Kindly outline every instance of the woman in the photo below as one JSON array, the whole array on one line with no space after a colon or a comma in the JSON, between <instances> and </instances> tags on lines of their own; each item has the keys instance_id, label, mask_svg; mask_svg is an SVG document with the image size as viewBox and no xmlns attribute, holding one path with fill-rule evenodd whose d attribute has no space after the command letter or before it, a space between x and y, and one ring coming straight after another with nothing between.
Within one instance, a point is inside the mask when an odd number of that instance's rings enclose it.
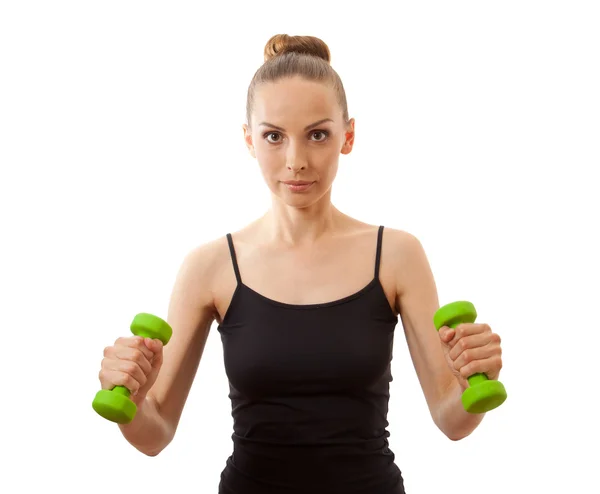
<instances>
[{"instance_id":1,"label":"woman","mask_svg":"<svg viewBox=\"0 0 600 494\"><path fill-rule=\"evenodd\" d=\"M244 135L248 150L257 161L273 199L269 212L244 228L192 250L183 262L172 293L167 319L175 331L164 352L159 341L136 337L122 338L106 349L99 377L104 390L122 384L131 390L139 411L131 423L119 426L125 438L140 451L154 457L172 441L213 321L217 321L223 344L234 422L234 451L221 474L220 494L290 493L399 494L404 492L401 473L388 446L387 418L393 335L400 316L414 364L434 423L453 441L472 433L484 416L465 413L460 398L468 376L479 371L496 380L502 367L500 339L486 324L465 324L453 330L445 327L436 333L432 318L439 305L434 279L421 243L408 232L361 222L339 211L331 202L331 188L337 172L339 155L351 153L354 140L354 120L349 118L344 88L338 74L331 68L328 46L317 38L276 35L266 43L265 62L250 82Z\"/></svg>"}]
</instances>

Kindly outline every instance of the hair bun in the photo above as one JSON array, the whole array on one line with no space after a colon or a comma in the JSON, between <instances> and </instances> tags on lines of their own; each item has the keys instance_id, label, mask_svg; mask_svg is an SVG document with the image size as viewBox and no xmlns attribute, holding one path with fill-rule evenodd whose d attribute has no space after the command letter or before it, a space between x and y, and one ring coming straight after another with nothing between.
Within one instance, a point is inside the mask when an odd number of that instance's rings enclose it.
<instances>
[{"instance_id":1,"label":"hair bun","mask_svg":"<svg viewBox=\"0 0 600 494\"><path fill-rule=\"evenodd\" d=\"M290 36L286 34L278 34L271 37L265 45L264 54L264 61L266 62L275 57L288 53L296 53L309 55L318 57L330 63L331 59L330 51L326 43L317 37L309 36Z\"/></svg>"}]
</instances>

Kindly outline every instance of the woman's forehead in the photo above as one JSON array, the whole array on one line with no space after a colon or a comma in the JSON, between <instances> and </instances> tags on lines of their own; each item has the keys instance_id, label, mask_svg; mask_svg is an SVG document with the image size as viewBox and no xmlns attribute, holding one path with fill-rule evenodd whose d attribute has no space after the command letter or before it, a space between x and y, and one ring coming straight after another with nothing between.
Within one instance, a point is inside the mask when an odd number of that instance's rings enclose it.
<instances>
[{"instance_id":1,"label":"woman's forehead","mask_svg":"<svg viewBox=\"0 0 600 494\"><path fill-rule=\"evenodd\" d=\"M310 81L295 81L285 80L261 85L255 93L254 110L255 116L261 120L271 121L278 118L293 116L299 117L303 115L309 120L317 115L316 120L328 117L333 118L338 109L335 91L324 84Z\"/></svg>"}]
</instances>

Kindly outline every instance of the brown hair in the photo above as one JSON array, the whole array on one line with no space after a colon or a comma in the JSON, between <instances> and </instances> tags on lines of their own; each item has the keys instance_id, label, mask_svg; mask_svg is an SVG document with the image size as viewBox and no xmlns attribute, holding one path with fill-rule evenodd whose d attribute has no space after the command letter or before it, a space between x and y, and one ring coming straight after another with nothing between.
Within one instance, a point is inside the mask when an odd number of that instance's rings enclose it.
<instances>
[{"instance_id":1,"label":"brown hair","mask_svg":"<svg viewBox=\"0 0 600 494\"><path fill-rule=\"evenodd\" d=\"M312 36L290 36L286 34L279 34L270 38L267 42L264 49L264 64L258 69L253 78L248 89L246 115L248 125L250 125L255 91L258 85L269 82L275 82L282 79L298 76L310 81L322 82L331 86L336 92L339 104L343 112L344 122L348 122L349 118L345 91L341 80L337 72L330 66L331 56L327 44L320 39Z\"/></svg>"}]
</instances>

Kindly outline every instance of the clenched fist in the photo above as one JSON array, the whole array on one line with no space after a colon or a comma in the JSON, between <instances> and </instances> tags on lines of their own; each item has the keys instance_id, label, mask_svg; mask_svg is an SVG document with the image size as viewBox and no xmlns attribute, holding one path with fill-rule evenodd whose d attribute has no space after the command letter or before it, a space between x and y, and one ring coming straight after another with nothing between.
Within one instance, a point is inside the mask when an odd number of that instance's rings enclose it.
<instances>
[{"instance_id":1,"label":"clenched fist","mask_svg":"<svg viewBox=\"0 0 600 494\"><path fill-rule=\"evenodd\" d=\"M445 326L438 330L448 365L465 390L468 386L467 378L476 373L485 373L488 379L497 380L502 366L502 358L501 339L499 335L493 332L489 325L472 323L459 324L455 329Z\"/></svg>"},{"instance_id":2,"label":"clenched fist","mask_svg":"<svg viewBox=\"0 0 600 494\"><path fill-rule=\"evenodd\" d=\"M102 388L109 390L117 386L125 386L131 393L131 400L138 405L145 399L147 393L156 380L163 360L163 343L159 340L134 336L118 338L113 345L105 348L99 376Z\"/></svg>"}]
</instances>

